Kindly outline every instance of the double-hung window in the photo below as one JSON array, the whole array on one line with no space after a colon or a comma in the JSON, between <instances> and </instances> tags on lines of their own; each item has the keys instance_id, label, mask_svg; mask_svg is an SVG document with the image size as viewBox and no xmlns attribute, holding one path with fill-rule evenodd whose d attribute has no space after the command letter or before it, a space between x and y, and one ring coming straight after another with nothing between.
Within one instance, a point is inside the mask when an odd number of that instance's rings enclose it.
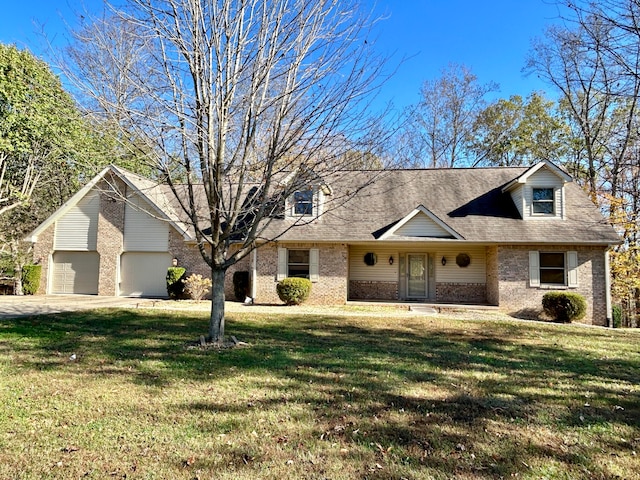
<instances>
[{"instance_id":1,"label":"double-hung window","mask_svg":"<svg viewBox=\"0 0 640 480\"><path fill-rule=\"evenodd\" d=\"M555 213L554 196L554 188L533 188L532 193L533 202L532 207L532 213L535 215L552 215Z\"/></svg>"},{"instance_id":2,"label":"double-hung window","mask_svg":"<svg viewBox=\"0 0 640 480\"><path fill-rule=\"evenodd\" d=\"M558 252L549 252L529 251L529 283L531 287L557 286L578 287L578 256L576 251Z\"/></svg>"},{"instance_id":3,"label":"double-hung window","mask_svg":"<svg viewBox=\"0 0 640 480\"><path fill-rule=\"evenodd\" d=\"M315 248L304 249L300 248L293 248L291 249L279 247L278 250L278 261L277 280L279 281L287 277L298 277L307 278L314 282L319 282L319 249Z\"/></svg>"},{"instance_id":4,"label":"double-hung window","mask_svg":"<svg viewBox=\"0 0 640 480\"><path fill-rule=\"evenodd\" d=\"M309 216L313 216L313 189L309 188L309 189L295 191L293 195L293 215Z\"/></svg>"},{"instance_id":5,"label":"double-hung window","mask_svg":"<svg viewBox=\"0 0 640 480\"><path fill-rule=\"evenodd\" d=\"M310 252L309 250L296 250L290 249L287 250L288 256L287 267L288 277L294 277L309 278Z\"/></svg>"},{"instance_id":6,"label":"double-hung window","mask_svg":"<svg viewBox=\"0 0 640 480\"><path fill-rule=\"evenodd\" d=\"M539 254L540 284L561 285L565 285L566 283L565 254L561 252L540 252Z\"/></svg>"}]
</instances>

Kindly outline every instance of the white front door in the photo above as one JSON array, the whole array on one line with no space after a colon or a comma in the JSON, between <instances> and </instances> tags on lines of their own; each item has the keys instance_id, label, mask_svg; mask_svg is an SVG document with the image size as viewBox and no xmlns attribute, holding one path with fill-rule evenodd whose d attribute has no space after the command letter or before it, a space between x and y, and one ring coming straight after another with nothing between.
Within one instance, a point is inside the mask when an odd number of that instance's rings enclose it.
<instances>
[{"instance_id":1,"label":"white front door","mask_svg":"<svg viewBox=\"0 0 640 480\"><path fill-rule=\"evenodd\" d=\"M426 255L422 254L407 254L407 281L408 289L407 293L409 298L428 298L427 289L426 260Z\"/></svg>"}]
</instances>

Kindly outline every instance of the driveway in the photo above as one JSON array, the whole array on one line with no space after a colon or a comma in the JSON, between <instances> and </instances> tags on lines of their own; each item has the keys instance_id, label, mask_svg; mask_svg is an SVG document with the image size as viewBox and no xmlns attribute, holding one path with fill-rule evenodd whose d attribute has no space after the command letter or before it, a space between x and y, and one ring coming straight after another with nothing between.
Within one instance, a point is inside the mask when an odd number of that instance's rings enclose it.
<instances>
[{"instance_id":1,"label":"driveway","mask_svg":"<svg viewBox=\"0 0 640 480\"><path fill-rule=\"evenodd\" d=\"M154 300L148 299L121 297L109 297L86 295L56 295L34 296L8 296L0 295L0 319L46 314L58 313L72 311L87 310L99 308L116 307L134 308L153 301Z\"/></svg>"}]
</instances>

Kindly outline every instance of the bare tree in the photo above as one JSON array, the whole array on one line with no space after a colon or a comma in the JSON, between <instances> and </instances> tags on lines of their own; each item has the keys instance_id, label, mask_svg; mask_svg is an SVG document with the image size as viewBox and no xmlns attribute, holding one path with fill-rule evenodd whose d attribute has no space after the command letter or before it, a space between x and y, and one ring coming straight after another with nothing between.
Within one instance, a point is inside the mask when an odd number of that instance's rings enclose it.
<instances>
[{"instance_id":1,"label":"bare tree","mask_svg":"<svg viewBox=\"0 0 640 480\"><path fill-rule=\"evenodd\" d=\"M440 78L425 81L421 89L421 98L418 104L409 109L407 125L400 141L405 147L405 156L417 159L418 164L422 162L428 167L452 167L465 165L469 160L468 144L477 117L486 105L485 98L488 93L499 89L496 83L479 84L477 78L467 66L453 64L443 70Z\"/></svg>"},{"instance_id":2,"label":"bare tree","mask_svg":"<svg viewBox=\"0 0 640 480\"><path fill-rule=\"evenodd\" d=\"M382 77L384 62L372 54L369 32L370 21L359 13L355 2L328 0L126 0L121 8L112 7L109 16L92 19L75 33L75 42L69 51L75 64L72 70L84 94L92 96L102 115L107 115L126 137L132 134L142 141L142 151L161 179L169 185L194 231L201 255L211 267L213 285L209 340L219 342L224 338L224 278L226 270L256 247L256 241L271 241L263 234L284 200L301 185L295 181L278 182L291 170L322 177L349 165L347 151L376 151L372 144L384 139L368 133L379 127L379 120L366 113L370 97ZM198 197L203 191L204 209Z\"/></svg>"}]
</instances>

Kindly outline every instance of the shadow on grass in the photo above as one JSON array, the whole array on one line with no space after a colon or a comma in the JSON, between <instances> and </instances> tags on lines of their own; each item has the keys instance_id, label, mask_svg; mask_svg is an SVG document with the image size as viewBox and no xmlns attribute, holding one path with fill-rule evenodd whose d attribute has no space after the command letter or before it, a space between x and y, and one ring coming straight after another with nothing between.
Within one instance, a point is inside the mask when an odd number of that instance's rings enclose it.
<instances>
[{"instance_id":1,"label":"shadow on grass","mask_svg":"<svg viewBox=\"0 0 640 480\"><path fill-rule=\"evenodd\" d=\"M282 382L257 385L271 390L270 397L259 400L258 409L276 409L286 402L311 406L316 417L314 438L351 443L374 449L380 447L380 455L397 455L383 452L387 446L397 446L405 457L396 460L463 475L504 476L522 471L535 459L553 458L557 462L580 466L602 478L610 477L577 449L568 453L559 445L537 439L513 439L503 443L493 426L535 424L540 416L550 415L558 429L575 429L614 423L640 429L640 396L637 389L621 396L620 384L634 385L640 377L640 355L611 358L602 355L619 341L610 331L566 331L547 326L538 330L526 325L476 323L468 329L412 320L406 323L370 326L350 318L229 315L227 330L252 345L248 348L218 351L186 348L186 344L207 330L207 319L184 314L131 310L94 311L0 321L0 354L11 352L15 369L60 370L105 376L118 375L151 387L163 387L185 377L197 382L211 382L244 372L279 378ZM235 402L198 400L182 406L189 411L220 412L236 415L239 423L249 406L243 398ZM224 431L225 426L213 421L201 427L212 432ZM440 396L411 393L417 384L421 393L433 386ZM585 408L585 392L598 401ZM585 342L593 342L593 347L584 349ZM612 452L622 447L611 443ZM490 444L502 445L497 452Z\"/></svg>"}]
</instances>

